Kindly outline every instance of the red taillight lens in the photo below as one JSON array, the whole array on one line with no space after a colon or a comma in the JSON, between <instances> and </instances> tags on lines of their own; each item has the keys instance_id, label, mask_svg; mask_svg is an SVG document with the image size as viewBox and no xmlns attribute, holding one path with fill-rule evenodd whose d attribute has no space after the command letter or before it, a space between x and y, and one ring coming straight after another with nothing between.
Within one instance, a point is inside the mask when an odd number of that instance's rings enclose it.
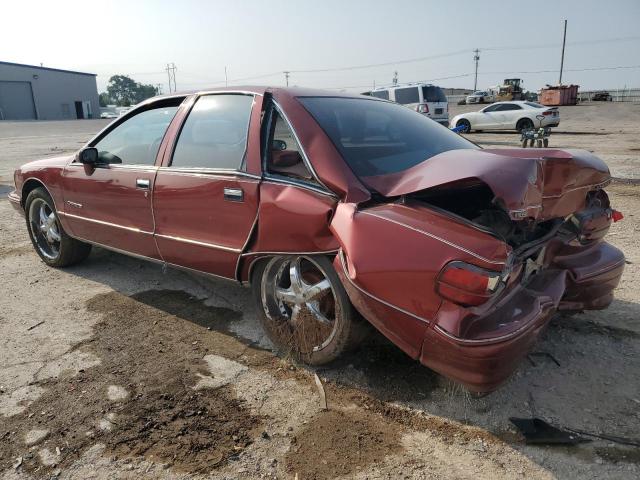
<instances>
[{"instance_id":1,"label":"red taillight lens","mask_svg":"<svg viewBox=\"0 0 640 480\"><path fill-rule=\"evenodd\" d=\"M464 262L454 261L445 266L438 276L436 283L436 290L440 296L455 303L466 306L476 306L484 303L496 292L500 279L500 272L486 270Z\"/></svg>"},{"instance_id":2,"label":"red taillight lens","mask_svg":"<svg viewBox=\"0 0 640 480\"><path fill-rule=\"evenodd\" d=\"M544 116L548 116L553 115L553 111L545 111L541 114Z\"/></svg>"},{"instance_id":3,"label":"red taillight lens","mask_svg":"<svg viewBox=\"0 0 640 480\"><path fill-rule=\"evenodd\" d=\"M416 111L420 113L428 113L429 111L428 105L426 104L420 104L416 106Z\"/></svg>"},{"instance_id":4,"label":"red taillight lens","mask_svg":"<svg viewBox=\"0 0 640 480\"><path fill-rule=\"evenodd\" d=\"M623 219L624 217L624 216L621 211L613 210L612 213L612 218L613 222L617 222Z\"/></svg>"}]
</instances>

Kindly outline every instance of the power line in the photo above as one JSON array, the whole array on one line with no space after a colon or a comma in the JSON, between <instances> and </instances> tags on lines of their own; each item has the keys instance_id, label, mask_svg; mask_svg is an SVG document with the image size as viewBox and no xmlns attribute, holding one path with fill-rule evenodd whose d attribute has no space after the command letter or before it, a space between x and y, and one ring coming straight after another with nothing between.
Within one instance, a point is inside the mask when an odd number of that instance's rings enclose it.
<instances>
[{"instance_id":1,"label":"power line","mask_svg":"<svg viewBox=\"0 0 640 480\"><path fill-rule=\"evenodd\" d=\"M381 63L341 67L337 67L317 69L299 70L289 70L290 73L319 73L341 71L346 71L379 67L386 66L390 66L402 64L411 63L452 56L466 54L469 50L462 50L458 51L409 59Z\"/></svg>"}]
</instances>

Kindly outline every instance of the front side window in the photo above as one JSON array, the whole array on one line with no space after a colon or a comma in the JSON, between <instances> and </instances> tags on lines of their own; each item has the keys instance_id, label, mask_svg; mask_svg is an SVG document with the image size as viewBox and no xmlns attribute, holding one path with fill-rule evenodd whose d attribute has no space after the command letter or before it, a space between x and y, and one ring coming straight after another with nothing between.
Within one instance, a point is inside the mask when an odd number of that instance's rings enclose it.
<instances>
[{"instance_id":1,"label":"front side window","mask_svg":"<svg viewBox=\"0 0 640 480\"><path fill-rule=\"evenodd\" d=\"M395 102L404 105L409 104L420 103L419 92L418 87L409 87L407 88L399 88L395 90Z\"/></svg>"},{"instance_id":2,"label":"front side window","mask_svg":"<svg viewBox=\"0 0 640 480\"><path fill-rule=\"evenodd\" d=\"M483 110L481 111L484 113L494 112L494 111L498 110L501 105L499 104L495 104L487 107Z\"/></svg>"},{"instance_id":3,"label":"front side window","mask_svg":"<svg viewBox=\"0 0 640 480\"><path fill-rule=\"evenodd\" d=\"M519 105L515 104L503 104L499 106L497 110L500 111L509 111L518 110L522 108Z\"/></svg>"},{"instance_id":4,"label":"front side window","mask_svg":"<svg viewBox=\"0 0 640 480\"><path fill-rule=\"evenodd\" d=\"M302 150L295 137L291 128L286 121L278 111L274 109L271 126L272 130L271 137L271 142L267 156L267 172L296 179L308 181L313 180L313 176L306 166L302 156Z\"/></svg>"},{"instance_id":5,"label":"front side window","mask_svg":"<svg viewBox=\"0 0 640 480\"><path fill-rule=\"evenodd\" d=\"M298 97L300 101L332 141L343 158L358 177L374 176L395 173L412 167L442 152L457 149L477 149L475 145L428 118L407 108L392 103L366 98L324 97Z\"/></svg>"},{"instance_id":6,"label":"front side window","mask_svg":"<svg viewBox=\"0 0 640 480\"><path fill-rule=\"evenodd\" d=\"M165 132L177 111L179 105L171 105L145 110L123 122L108 133L93 146L97 148L100 162L108 164L143 165L153 165Z\"/></svg>"},{"instance_id":7,"label":"front side window","mask_svg":"<svg viewBox=\"0 0 640 480\"><path fill-rule=\"evenodd\" d=\"M245 154L251 110L253 103L253 96L238 94L219 94L203 96L197 100L187 118L179 135L171 163L171 167L238 169L241 165Z\"/></svg>"}]
</instances>

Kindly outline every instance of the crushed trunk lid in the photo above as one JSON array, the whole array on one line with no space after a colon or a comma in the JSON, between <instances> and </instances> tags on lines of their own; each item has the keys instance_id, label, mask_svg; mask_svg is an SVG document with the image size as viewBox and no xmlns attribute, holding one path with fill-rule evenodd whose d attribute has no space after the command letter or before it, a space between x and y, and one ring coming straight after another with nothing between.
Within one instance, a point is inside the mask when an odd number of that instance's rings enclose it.
<instances>
[{"instance_id":1,"label":"crushed trunk lid","mask_svg":"<svg viewBox=\"0 0 640 480\"><path fill-rule=\"evenodd\" d=\"M466 149L443 152L409 169L393 174L365 177L361 180L368 186L386 197L401 196L427 189L441 187L463 181L480 181L488 186L494 194L494 203L502 207L513 220L529 219L539 221L565 217L584 207L587 192L604 187L610 180L609 169L603 161L589 152L581 150L532 149L490 149L480 150Z\"/></svg>"}]
</instances>

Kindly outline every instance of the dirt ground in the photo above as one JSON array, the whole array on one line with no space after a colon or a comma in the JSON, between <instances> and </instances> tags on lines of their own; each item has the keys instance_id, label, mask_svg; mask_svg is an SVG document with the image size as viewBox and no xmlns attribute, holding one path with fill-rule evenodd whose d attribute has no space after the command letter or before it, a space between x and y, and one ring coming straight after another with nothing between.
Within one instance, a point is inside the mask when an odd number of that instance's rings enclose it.
<instances>
[{"instance_id":1,"label":"dirt ground","mask_svg":"<svg viewBox=\"0 0 640 480\"><path fill-rule=\"evenodd\" d=\"M478 399L414 362L380 336L374 334L361 348L330 367L313 370L274 355L258 324L249 290L230 283L184 273L95 248L86 262L63 271L47 268L32 250L22 218L0 197L0 480L41 478L92 479L274 478L293 479L354 478L358 479L435 478L503 479L520 478L632 479L640 477L640 449L598 439L572 447L527 447L508 418L538 416L560 426L624 437L640 437L640 246L638 242L640 195L639 186L617 183L608 188L614 206L625 214L624 221L614 224L608 238L626 253L628 263L614 303L605 311L555 318L530 360L523 362L513 378L497 392ZM606 105L602 107L576 107L570 111L588 118L570 119L563 109L563 127L580 131L606 111L612 120L627 119L616 134L605 121L604 136L558 134L551 145L590 148L610 163L615 176L638 176L635 142L639 105ZM0 123L0 176L8 184L14 164L35 158L74 149L106 122L79 122ZM516 134L473 134L478 143L517 142ZM314 372L324 381L329 410L321 410Z\"/></svg>"}]
</instances>

